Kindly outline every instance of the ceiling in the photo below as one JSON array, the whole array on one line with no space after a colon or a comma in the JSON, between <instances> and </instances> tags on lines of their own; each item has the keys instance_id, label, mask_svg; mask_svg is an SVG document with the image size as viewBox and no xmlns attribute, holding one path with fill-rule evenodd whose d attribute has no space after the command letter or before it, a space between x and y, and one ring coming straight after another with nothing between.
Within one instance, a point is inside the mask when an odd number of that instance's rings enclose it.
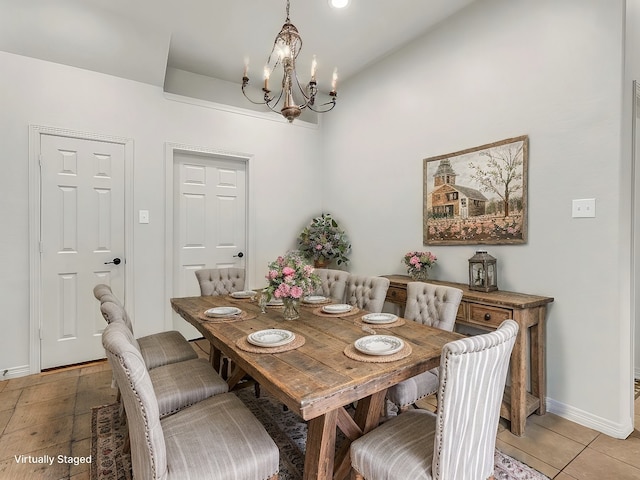
<instances>
[{"instance_id":1,"label":"ceiling","mask_svg":"<svg viewBox=\"0 0 640 480\"><path fill-rule=\"evenodd\" d=\"M240 84L245 61L249 61L249 78L262 77L262 71L275 37L285 20L286 0L0 0L0 50L113 75L163 87L167 67L171 67ZM296 25L303 39L303 48L298 60L298 72L302 80L308 80L312 56L317 56L319 86L330 83L334 67L338 69L339 83L421 35L474 0L352 0L348 8L340 10L330 8L326 0L291 0L290 21Z\"/></svg>"}]
</instances>

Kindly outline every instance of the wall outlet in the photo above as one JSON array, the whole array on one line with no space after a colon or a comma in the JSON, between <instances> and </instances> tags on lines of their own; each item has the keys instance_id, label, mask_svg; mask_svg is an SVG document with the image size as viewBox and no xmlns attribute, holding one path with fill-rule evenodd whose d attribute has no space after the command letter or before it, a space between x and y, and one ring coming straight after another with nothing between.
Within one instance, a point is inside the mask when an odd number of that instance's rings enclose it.
<instances>
[{"instance_id":1,"label":"wall outlet","mask_svg":"<svg viewBox=\"0 0 640 480\"><path fill-rule=\"evenodd\" d=\"M572 202L572 218L591 218L596 216L596 208L595 199L593 198L591 199L574 199Z\"/></svg>"}]
</instances>

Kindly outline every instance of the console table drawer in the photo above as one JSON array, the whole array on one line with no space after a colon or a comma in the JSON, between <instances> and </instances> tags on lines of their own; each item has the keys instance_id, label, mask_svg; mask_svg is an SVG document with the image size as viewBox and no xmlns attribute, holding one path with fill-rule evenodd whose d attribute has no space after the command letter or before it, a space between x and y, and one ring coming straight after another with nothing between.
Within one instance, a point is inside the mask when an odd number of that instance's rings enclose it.
<instances>
[{"instance_id":1,"label":"console table drawer","mask_svg":"<svg viewBox=\"0 0 640 480\"><path fill-rule=\"evenodd\" d=\"M498 327L504 320L513 318L513 311L510 309L497 308L484 305L470 303L468 304L469 312L468 322L476 324L486 326Z\"/></svg>"},{"instance_id":2,"label":"console table drawer","mask_svg":"<svg viewBox=\"0 0 640 480\"><path fill-rule=\"evenodd\" d=\"M406 288L400 288L391 286L388 288L386 300L393 303L400 305L404 307L406 304L407 295Z\"/></svg>"}]
</instances>

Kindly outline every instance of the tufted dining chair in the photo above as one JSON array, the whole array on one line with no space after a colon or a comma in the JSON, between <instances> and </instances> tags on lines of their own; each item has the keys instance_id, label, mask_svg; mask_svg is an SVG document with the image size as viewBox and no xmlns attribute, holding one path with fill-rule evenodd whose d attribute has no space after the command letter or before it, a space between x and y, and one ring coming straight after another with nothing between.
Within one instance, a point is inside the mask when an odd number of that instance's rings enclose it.
<instances>
[{"instance_id":1,"label":"tufted dining chair","mask_svg":"<svg viewBox=\"0 0 640 480\"><path fill-rule=\"evenodd\" d=\"M321 286L318 290L317 293L334 300L338 302L343 302L345 295L347 279L349 278L349 273L341 270L316 268L314 271L319 277L321 281Z\"/></svg>"},{"instance_id":2,"label":"tufted dining chair","mask_svg":"<svg viewBox=\"0 0 640 480\"><path fill-rule=\"evenodd\" d=\"M228 383L222 379L206 359L197 358L149 367L139 340L135 339L123 320L123 309L112 302L106 302L101 305L101 311L108 320L109 325L118 324L123 326L127 329L126 338L139 351L148 371L156 394L160 412L160 417L168 416L188 406L215 395L228 392ZM122 393L122 386L116 381L118 389Z\"/></svg>"},{"instance_id":3,"label":"tufted dining chair","mask_svg":"<svg viewBox=\"0 0 640 480\"><path fill-rule=\"evenodd\" d=\"M186 339L177 331L172 330L141 337L137 341L146 364L149 369L168 364L194 359L198 357L196 352ZM110 303L119 308L100 309L108 324L117 316L118 320L124 322L132 333L134 333L132 322L124 306L114 294L109 286L104 284L99 284L94 287L94 296L99 300L100 304Z\"/></svg>"},{"instance_id":4,"label":"tufted dining chair","mask_svg":"<svg viewBox=\"0 0 640 480\"><path fill-rule=\"evenodd\" d=\"M199 284L202 296L225 295L234 292L243 290L245 283L245 270L240 268L214 268L210 269L204 269L196 270L195 274Z\"/></svg>"},{"instance_id":5,"label":"tufted dining chair","mask_svg":"<svg viewBox=\"0 0 640 480\"><path fill-rule=\"evenodd\" d=\"M264 479L277 480L279 463L279 449L260 423L234 394L227 393L208 398L161 420L155 389L142 357L130 340L129 331L123 323L109 324L103 333L102 341L110 364L118 383L122 388L122 397L128 420L128 427L131 440L131 460L134 478L149 480L218 479L256 480Z\"/></svg>"},{"instance_id":6,"label":"tufted dining chair","mask_svg":"<svg viewBox=\"0 0 640 480\"><path fill-rule=\"evenodd\" d=\"M408 282L407 287L407 297L404 318L426 325L448 331L453 330L457 313L463 294L462 290L452 287L421 282ZM389 388L387 392L387 399L398 407L401 411L405 411L418 400L436 392L438 388L438 367L413 377Z\"/></svg>"},{"instance_id":7,"label":"tufted dining chair","mask_svg":"<svg viewBox=\"0 0 640 480\"><path fill-rule=\"evenodd\" d=\"M245 288L245 270L240 268L214 268L210 269L201 269L194 272L200 287L201 296L211 296L226 295L234 292L241 291ZM223 378L227 378L231 373L234 367L230 359L225 355L221 353L221 359L220 372ZM255 392L256 398L260 396L260 385L248 375L245 377L246 385L253 383ZM211 346L210 356L212 363L213 346Z\"/></svg>"},{"instance_id":8,"label":"tufted dining chair","mask_svg":"<svg viewBox=\"0 0 640 480\"><path fill-rule=\"evenodd\" d=\"M496 331L450 342L443 347L441 358L437 414L418 409L409 411L391 419L353 442L350 447L353 480L386 480L482 480L493 477L495 445L500 411L508 365L518 330L518 324L512 320L505 320Z\"/></svg>"},{"instance_id":9,"label":"tufted dining chair","mask_svg":"<svg viewBox=\"0 0 640 480\"><path fill-rule=\"evenodd\" d=\"M387 291L390 283L389 279L381 277L356 275L350 274L347 280L345 301L348 303L370 312L377 313L381 312L384 305Z\"/></svg>"}]
</instances>

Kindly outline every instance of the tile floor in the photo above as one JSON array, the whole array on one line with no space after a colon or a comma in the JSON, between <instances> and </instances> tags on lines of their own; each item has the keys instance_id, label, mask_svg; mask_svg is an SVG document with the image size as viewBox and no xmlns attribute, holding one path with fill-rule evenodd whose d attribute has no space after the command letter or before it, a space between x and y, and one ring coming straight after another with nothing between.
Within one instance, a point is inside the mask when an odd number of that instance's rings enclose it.
<instances>
[{"instance_id":1,"label":"tile floor","mask_svg":"<svg viewBox=\"0 0 640 480\"><path fill-rule=\"evenodd\" d=\"M89 465L66 463L57 461L58 454L78 459L90 455L90 423L91 407L111 403L115 400L115 392L111 387L111 374L107 362L103 361L4 381L0 381L0 478L14 480L25 479L60 479L83 480L89 479ZM528 420L524 437L514 437L502 423L497 444L499 449L535 468L551 478L559 480L587 480L609 478L620 480L640 480L640 398L635 403L635 430L627 440L618 440L550 414L541 417L533 415ZM18 463L15 457L20 455L38 457L49 456L55 458L52 466L40 464ZM205 355L203 348L195 348L200 355ZM201 347L207 349L208 345L201 343ZM423 407L430 408L428 401Z\"/></svg>"}]
</instances>

